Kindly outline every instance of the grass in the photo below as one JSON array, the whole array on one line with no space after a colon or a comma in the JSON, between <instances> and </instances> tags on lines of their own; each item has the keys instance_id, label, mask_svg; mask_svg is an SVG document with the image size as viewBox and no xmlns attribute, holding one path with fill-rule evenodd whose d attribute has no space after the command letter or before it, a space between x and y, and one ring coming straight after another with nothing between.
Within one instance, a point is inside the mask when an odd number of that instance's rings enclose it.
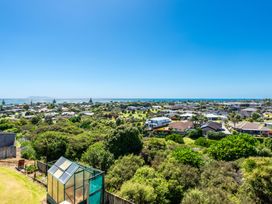
<instances>
[{"instance_id":1,"label":"grass","mask_svg":"<svg viewBox=\"0 0 272 204\"><path fill-rule=\"evenodd\" d=\"M0 167L0 200L1 204L34 204L41 203L41 201L45 198L46 194L45 188L35 183L30 179L24 175L20 173L15 170L5 167Z\"/></svg>"}]
</instances>

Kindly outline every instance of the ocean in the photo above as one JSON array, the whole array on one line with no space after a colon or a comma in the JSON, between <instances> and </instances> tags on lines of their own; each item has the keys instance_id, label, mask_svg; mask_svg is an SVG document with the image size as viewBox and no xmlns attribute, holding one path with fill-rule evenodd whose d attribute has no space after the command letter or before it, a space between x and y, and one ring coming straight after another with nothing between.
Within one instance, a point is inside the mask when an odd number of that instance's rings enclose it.
<instances>
[{"instance_id":1,"label":"ocean","mask_svg":"<svg viewBox=\"0 0 272 204\"><path fill-rule=\"evenodd\" d=\"M189 101L194 102L203 101L225 102L246 101L254 101L259 100L261 99L236 98L238 99L217 98L92 98L92 99L94 103L98 103L123 102L182 102ZM6 105L19 104L30 104L31 102L35 103L39 102L44 103L52 103L54 99L52 98L17 98L19 99L13 98L6 98L8 99L2 98L4 99L0 99L1 101L4 100L6 104ZM57 103L80 103L87 102L91 99L87 98L57 98L55 99Z\"/></svg>"}]
</instances>

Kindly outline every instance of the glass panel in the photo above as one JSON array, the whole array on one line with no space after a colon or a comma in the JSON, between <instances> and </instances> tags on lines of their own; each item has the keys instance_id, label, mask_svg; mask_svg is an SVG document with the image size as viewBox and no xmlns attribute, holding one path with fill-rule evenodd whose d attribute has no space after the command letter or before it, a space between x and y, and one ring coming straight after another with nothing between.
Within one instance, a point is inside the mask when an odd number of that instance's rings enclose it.
<instances>
[{"instance_id":1,"label":"glass panel","mask_svg":"<svg viewBox=\"0 0 272 204\"><path fill-rule=\"evenodd\" d=\"M84 183L84 200L88 200L87 199L89 195L89 180L85 180Z\"/></svg>"},{"instance_id":2,"label":"glass panel","mask_svg":"<svg viewBox=\"0 0 272 204\"><path fill-rule=\"evenodd\" d=\"M66 171L67 173L71 175L75 173L74 172L80 167L76 164L74 163L71 165L70 166Z\"/></svg>"},{"instance_id":3,"label":"glass panel","mask_svg":"<svg viewBox=\"0 0 272 204\"><path fill-rule=\"evenodd\" d=\"M72 204L73 202L74 204L74 187L69 187L71 188L67 188L65 191L66 193L65 197L67 201L68 200L70 199Z\"/></svg>"},{"instance_id":4,"label":"glass panel","mask_svg":"<svg viewBox=\"0 0 272 204\"><path fill-rule=\"evenodd\" d=\"M76 178L75 184L75 188L77 188L83 186L83 171L81 172L79 172L75 174L75 180Z\"/></svg>"},{"instance_id":5,"label":"glass panel","mask_svg":"<svg viewBox=\"0 0 272 204\"><path fill-rule=\"evenodd\" d=\"M59 158L55 164L57 167L61 166L66 160L66 159L62 157L60 158Z\"/></svg>"},{"instance_id":6,"label":"glass panel","mask_svg":"<svg viewBox=\"0 0 272 204\"><path fill-rule=\"evenodd\" d=\"M50 174L48 174L48 184L47 182L48 194L52 197L53 197L52 194L52 175Z\"/></svg>"},{"instance_id":7,"label":"glass panel","mask_svg":"<svg viewBox=\"0 0 272 204\"><path fill-rule=\"evenodd\" d=\"M63 170L65 171L65 170L73 163L68 160L67 160L63 162L59 167Z\"/></svg>"},{"instance_id":8,"label":"glass panel","mask_svg":"<svg viewBox=\"0 0 272 204\"><path fill-rule=\"evenodd\" d=\"M89 180L91 177L91 173L87 171L84 171L84 180Z\"/></svg>"},{"instance_id":9,"label":"glass panel","mask_svg":"<svg viewBox=\"0 0 272 204\"><path fill-rule=\"evenodd\" d=\"M57 179L61 177L63 173L63 170L62 172L59 168L54 174L54 175Z\"/></svg>"},{"instance_id":10,"label":"glass panel","mask_svg":"<svg viewBox=\"0 0 272 204\"><path fill-rule=\"evenodd\" d=\"M98 192L94 194L89 197L89 204L100 204L101 202L101 191L98 191Z\"/></svg>"},{"instance_id":11,"label":"glass panel","mask_svg":"<svg viewBox=\"0 0 272 204\"><path fill-rule=\"evenodd\" d=\"M64 185L70 177L70 175L65 172L66 173L62 173L64 174L60 177L59 181L60 179L60 183L61 181Z\"/></svg>"},{"instance_id":12,"label":"glass panel","mask_svg":"<svg viewBox=\"0 0 272 204\"><path fill-rule=\"evenodd\" d=\"M65 188L70 188L68 187L74 186L74 176L70 177L71 178L67 181L69 182L66 182Z\"/></svg>"},{"instance_id":13,"label":"glass panel","mask_svg":"<svg viewBox=\"0 0 272 204\"><path fill-rule=\"evenodd\" d=\"M73 202L70 198L66 197L68 196L66 195L65 201L69 203L70 204L71 203L72 204Z\"/></svg>"},{"instance_id":14,"label":"glass panel","mask_svg":"<svg viewBox=\"0 0 272 204\"><path fill-rule=\"evenodd\" d=\"M59 170L58 169L54 164L48 171L48 173L53 174L57 171L55 170Z\"/></svg>"},{"instance_id":15,"label":"glass panel","mask_svg":"<svg viewBox=\"0 0 272 204\"><path fill-rule=\"evenodd\" d=\"M56 178L53 177L53 198L57 203L57 197L58 185L57 187L58 182Z\"/></svg>"},{"instance_id":16,"label":"glass panel","mask_svg":"<svg viewBox=\"0 0 272 204\"><path fill-rule=\"evenodd\" d=\"M90 189L89 187L90 191L90 195L91 194L98 190L102 189L103 185L103 179L102 175L96 177L92 179L91 178L90 185Z\"/></svg>"},{"instance_id":17,"label":"glass panel","mask_svg":"<svg viewBox=\"0 0 272 204\"><path fill-rule=\"evenodd\" d=\"M76 197L75 200L76 198L76 203L78 203L82 201L83 201L83 188L80 188L76 190Z\"/></svg>"}]
</instances>

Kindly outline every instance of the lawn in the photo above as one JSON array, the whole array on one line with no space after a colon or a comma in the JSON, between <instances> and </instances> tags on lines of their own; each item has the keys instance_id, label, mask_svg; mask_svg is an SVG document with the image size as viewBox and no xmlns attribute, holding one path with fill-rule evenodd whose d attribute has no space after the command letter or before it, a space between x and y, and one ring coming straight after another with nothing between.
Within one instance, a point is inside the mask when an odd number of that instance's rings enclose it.
<instances>
[{"instance_id":1,"label":"lawn","mask_svg":"<svg viewBox=\"0 0 272 204\"><path fill-rule=\"evenodd\" d=\"M30 179L24 175L20 173L15 170L5 167L0 167L0 200L1 204L34 204L41 203L41 201L45 198L46 194L45 188L35 183Z\"/></svg>"}]
</instances>

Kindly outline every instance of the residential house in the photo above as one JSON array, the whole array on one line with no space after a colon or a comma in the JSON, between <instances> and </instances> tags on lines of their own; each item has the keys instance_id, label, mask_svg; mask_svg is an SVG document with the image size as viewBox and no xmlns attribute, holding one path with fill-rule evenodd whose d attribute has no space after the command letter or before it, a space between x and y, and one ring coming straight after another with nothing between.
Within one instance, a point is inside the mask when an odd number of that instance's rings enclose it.
<instances>
[{"instance_id":1,"label":"residential house","mask_svg":"<svg viewBox=\"0 0 272 204\"><path fill-rule=\"evenodd\" d=\"M202 126L201 127L202 130L204 135L208 134L207 133L207 132L212 131L217 132L224 131L224 130L221 123L213 122L209 122L207 123Z\"/></svg>"},{"instance_id":2,"label":"residential house","mask_svg":"<svg viewBox=\"0 0 272 204\"><path fill-rule=\"evenodd\" d=\"M164 117L158 117L154 118L147 120L145 124L149 127L148 128L152 129L162 127L167 126L172 122L170 118Z\"/></svg>"},{"instance_id":3,"label":"residential house","mask_svg":"<svg viewBox=\"0 0 272 204\"><path fill-rule=\"evenodd\" d=\"M238 132L251 134L254 135L272 135L272 132L270 127L265 125L264 123L255 122L251 122L243 121L236 125L234 129L238 131Z\"/></svg>"},{"instance_id":4,"label":"residential house","mask_svg":"<svg viewBox=\"0 0 272 204\"><path fill-rule=\"evenodd\" d=\"M244 108L246 109L242 109L240 112L241 116L244 117L251 117L254 112L257 112L257 109L255 108Z\"/></svg>"},{"instance_id":5,"label":"residential house","mask_svg":"<svg viewBox=\"0 0 272 204\"><path fill-rule=\"evenodd\" d=\"M180 121L176 122L170 123L168 127L169 127L169 130L180 134L184 134L187 130L192 129L194 126L192 122L190 121Z\"/></svg>"}]
</instances>

